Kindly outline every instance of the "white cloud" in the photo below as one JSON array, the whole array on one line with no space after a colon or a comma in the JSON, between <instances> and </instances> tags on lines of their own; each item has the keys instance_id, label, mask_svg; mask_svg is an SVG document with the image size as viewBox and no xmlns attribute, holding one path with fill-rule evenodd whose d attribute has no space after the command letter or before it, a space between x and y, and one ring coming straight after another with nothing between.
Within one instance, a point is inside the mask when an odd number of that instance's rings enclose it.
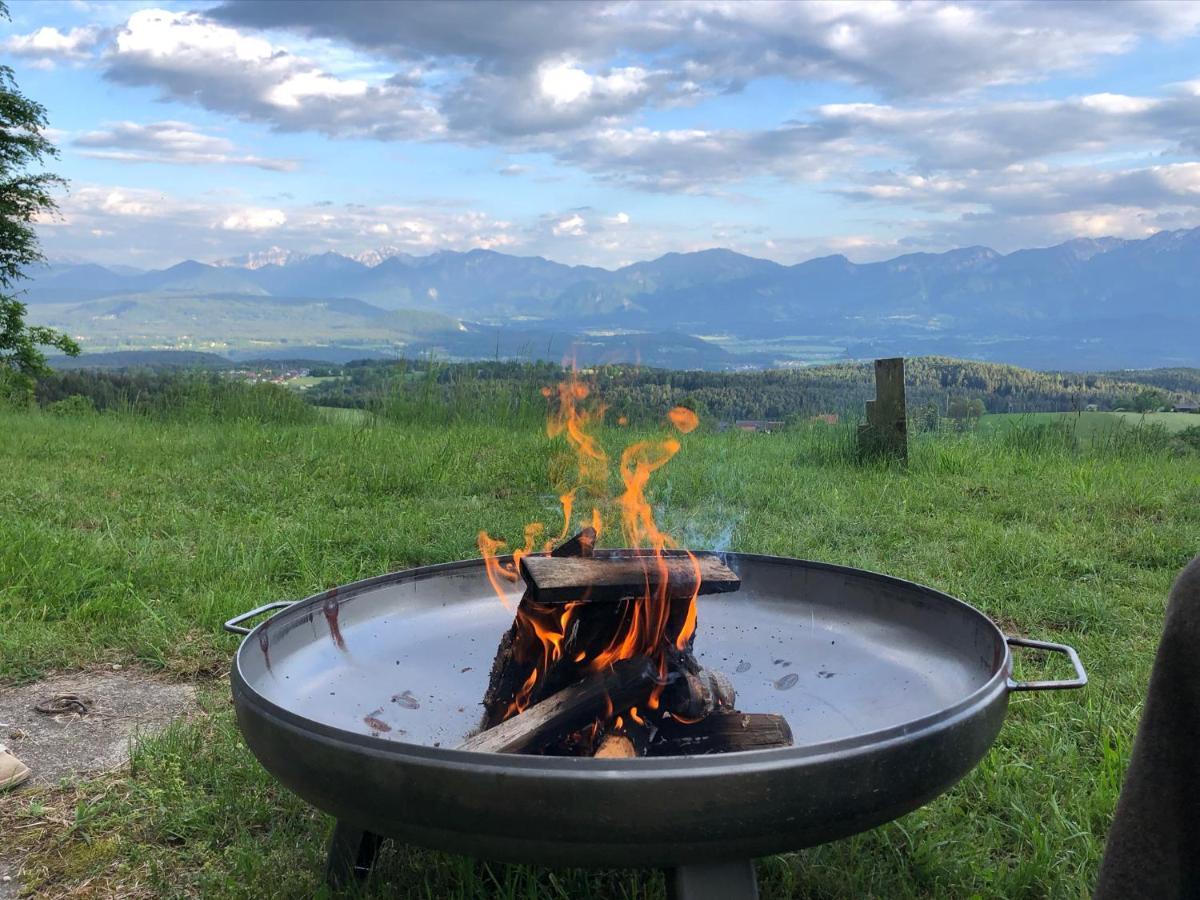
<instances>
[{"instance_id":1,"label":"white cloud","mask_svg":"<svg viewBox=\"0 0 1200 900\"><path fill-rule=\"evenodd\" d=\"M284 247L291 251L357 253L378 247L384 238L392 251L427 253L442 249L512 249L528 239L514 223L472 210L413 208L390 205L366 206L355 204L300 204L272 207L238 203L211 196L188 197L131 187L79 184L60 200L60 215L39 222L44 249L52 257L72 257L160 266L188 258L215 260L244 255L249 245Z\"/></svg>"},{"instance_id":2,"label":"white cloud","mask_svg":"<svg viewBox=\"0 0 1200 900\"><path fill-rule=\"evenodd\" d=\"M52 27L43 27L25 35L15 35L2 44L3 49L15 56L37 60L46 65L59 61L78 63L90 58L93 50L103 38L104 30L95 26L72 27L67 33Z\"/></svg>"},{"instance_id":3,"label":"white cloud","mask_svg":"<svg viewBox=\"0 0 1200 900\"><path fill-rule=\"evenodd\" d=\"M146 124L123 121L105 124L103 128L82 134L73 141L84 156L138 163L159 163L189 165L230 165L247 166L276 171L292 171L299 167L295 160L260 157L242 152L228 139L204 133L189 123L177 121L164 121Z\"/></svg>"},{"instance_id":4,"label":"white cloud","mask_svg":"<svg viewBox=\"0 0 1200 900\"><path fill-rule=\"evenodd\" d=\"M621 98L637 96L646 90L646 71L638 67L627 67L615 69L608 75L594 76L586 72L573 61L559 61L545 64L539 68L537 82L542 94L557 106L564 106L606 97Z\"/></svg>"},{"instance_id":5,"label":"white cloud","mask_svg":"<svg viewBox=\"0 0 1200 900\"><path fill-rule=\"evenodd\" d=\"M231 213L221 221L220 228L229 231L264 231L276 229L285 224L287 220L286 214L280 209L248 208Z\"/></svg>"},{"instance_id":6,"label":"white cloud","mask_svg":"<svg viewBox=\"0 0 1200 900\"><path fill-rule=\"evenodd\" d=\"M567 235L577 237L585 236L587 233L587 227L586 222L580 214L574 213L558 220L552 227L552 233L556 236L563 236Z\"/></svg>"},{"instance_id":7,"label":"white cloud","mask_svg":"<svg viewBox=\"0 0 1200 900\"><path fill-rule=\"evenodd\" d=\"M293 30L307 36L342 41L405 64L434 60L475 67L467 93L511 97L514 85L542 81L549 95L564 103L580 102L596 89L596 78L607 79L606 91L632 91L651 104L683 96L737 88L754 79L837 80L863 85L887 96L943 96L995 85L1038 81L1056 73L1080 71L1102 59L1127 52L1148 38L1175 40L1200 28L1200 5L1188 2L1052 3L1032 0L970 5L950 0L799 3L779 0L732 3L703 0L635 4L617 0L569 6L551 0L484 5L415 0L388 8L368 0L344 0L336 4L229 0L210 11L215 18L243 27ZM649 61L649 69L597 76L592 66L626 55ZM650 70L658 76L643 95L642 87Z\"/></svg>"},{"instance_id":8,"label":"white cloud","mask_svg":"<svg viewBox=\"0 0 1200 900\"><path fill-rule=\"evenodd\" d=\"M105 56L106 77L121 83L157 86L164 96L266 123L280 130L311 130L337 136L369 137L390 140L434 137L444 130L438 113L419 90L394 78L378 84L355 78L342 78L321 69L313 60L292 54L262 38L250 36L192 13L147 8L134 13L118 32L113 46Z\"/></svg>"}]
</instances>

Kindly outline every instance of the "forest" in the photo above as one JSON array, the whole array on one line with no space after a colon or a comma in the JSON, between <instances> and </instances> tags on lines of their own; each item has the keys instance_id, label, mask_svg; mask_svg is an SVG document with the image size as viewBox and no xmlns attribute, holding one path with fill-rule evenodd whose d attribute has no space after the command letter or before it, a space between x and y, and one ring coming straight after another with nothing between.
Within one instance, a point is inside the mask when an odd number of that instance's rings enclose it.
<instances>
[{"instance_id":1,"label":"forest","mask_svg":"<svg viewBox=\"0 0 1200 900\"><path fill-rule=\"evenodd\" d=\"M656 420L665 409L684 404L711 422L759 419L789 421L830 414L857 419L875 390L871 363L839 363L805 368L731 373L667 370L627 366L605 366L580 372L606 402L610 414L635 423ZM1092 374L1040 372L1018 367L927 356L906 361L909 410L949 416L964 408L978 414L1124 409L1142 411L1167 404L1200 400L1200 371L1191 368ZM324 365L309 372L320 379L302 395L312 405L370 410L395 418L453 419L487 410L507 417L545 414L541 389L562 379L566 370L551 363L497 362L445 363L429 360L362 360L339 366ZM179 402L220 395L220 386L240 375L217 371L140 368L121 370L75 369L55 372L38 381L37 400L43 407L75 396L87 398L95 408L166 411Z\"/></svg>"},{"instance_id":2,"label":"forest","mask_svg":"<svg viewBox=\"0 0 1200 900\"><path fill-rule=\"evenodd\" d=\"M869 363L840 363L806 368L728 373L667 370L617 366L595 368L583 373L607 403L612 414L634 421L660 416L663 409L686 404L705 417L719 421L746 419L786 420L832 414L860 417L864 402L874 396L873 366ZM1153 373L1138 373L1138 378L1125 378L1122 373L1089 374L1041 372L1010 366L934 357L907 359L906 374L909 409L934 408L942 414L950 413L956 401L980 401L986 413L1064 412L1088 409L1133 409L1160 401L1165 403L1200 398L1200 370L1165 370L1160 381L1153 380ZM365 361L349 364L309 392L309 400L322 405L368 408L400 397L450 403L465 387L493 394L536 396L538 389L563 377L561 366L504 362L449 364L403 361Z\"/></svg>"}]
</instances>

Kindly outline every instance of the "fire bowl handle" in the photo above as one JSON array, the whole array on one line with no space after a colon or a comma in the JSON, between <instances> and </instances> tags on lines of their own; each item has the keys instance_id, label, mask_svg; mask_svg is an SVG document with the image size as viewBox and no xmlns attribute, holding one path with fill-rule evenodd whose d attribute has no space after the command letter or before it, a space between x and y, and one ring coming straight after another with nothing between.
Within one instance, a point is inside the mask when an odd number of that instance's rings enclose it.
<instances>
[{"instance_id":1,"label":"fire bowl handle","mask_svg":"<svg viewBox=\"0 0 1200 900\"><path fill-rule=\"evenodd\" d=\"M296 601L276 601L263 605L234 617L227 621L223 625L224 630L230 633L241 635L246 635L250 633L251 629L243 626L242 623L261 614L277 609L290 606Z\"/></svg>"},{"instance_id":2,"label":"fire bowl handle","mask_svg":"<svg viewBox=\"0 0 1200 900\"><path fill-rule=\"evenodd\" d=\"M1045 690L1075 689L1084 687L1089 680L1075 649L1068 645L1015 637L1006 637L1005 640L1010 647L1024 647L1065 654L1069 659L1077 676L1073 679L1025 682L1019 682L1009 677L1008 682L1009 692Z\"/></svg>"}]
</instances>

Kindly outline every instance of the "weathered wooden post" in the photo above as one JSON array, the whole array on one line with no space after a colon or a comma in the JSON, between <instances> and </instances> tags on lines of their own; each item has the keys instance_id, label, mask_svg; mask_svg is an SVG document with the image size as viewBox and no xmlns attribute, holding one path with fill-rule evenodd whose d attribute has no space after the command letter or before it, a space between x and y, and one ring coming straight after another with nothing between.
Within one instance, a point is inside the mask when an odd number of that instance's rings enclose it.
<instances>
[{"instance_id":1,"label":"weathered wooden post","mask_svg":"<svg viewBox=\"0 0 1200 900\"><path fill-rule=\"evenodd\" d=\"M904 358L895 358L875 360L876 399L866 403L867 422L859 428L858 436L860 453L865 457L884 456L907 462L907 420L904 375Z\"/></svg>"}]
</instances>

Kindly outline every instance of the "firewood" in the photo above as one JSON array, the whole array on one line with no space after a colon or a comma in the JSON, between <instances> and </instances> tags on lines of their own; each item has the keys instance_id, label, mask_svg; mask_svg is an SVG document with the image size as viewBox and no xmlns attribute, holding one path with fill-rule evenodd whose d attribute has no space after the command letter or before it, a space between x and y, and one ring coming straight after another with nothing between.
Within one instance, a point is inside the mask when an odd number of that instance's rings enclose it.
<instances>
[{"instance_id":1,"label":"firewood","mask_svg":"<svg viewBox=\"0 0 1200 900\"><path fill-rule=\"evenodd\" d=\"M610 669L561 690L490 729L481 732L463 743L459 749L483 752L512 753L534 753L605 716L610 709L622 709L641 703L656 683L657 673L654 664L644 656L616 662Z\"/></svg>"},{"instance_id":2,"label":"firewood","mask_svg":"<svg viewBox=\"0 0 1200 900\"><path fill-rule=\"evenodd\" d=\"M681 666L665 693L664 704L670 712L685 721L695 722L716 711L735 709L736 692L730 679L725 673L715 670L701 669L694 673Z\"/></svg>"},{"instance_id":3,"label":"firewood","mask_svg":"<svg viewBox=\"0 0 1200 900\"><path fill-rule=\"evenodd\" d=\"M487 690L483 699L484 712L483 727L488 728L498 724L528 675L520 666L514 664L513 654L518 637L518 628L516 622L502 637L495 656ZM551 555L558 558L574 556L591 556L596 538L595 530L588 526L553 550ZM522 606L531 600L527 590L521 600Z\"/></svg>"},{"instance_id":4,"label":"firewood","mask_svg":"<svg viewBox=\"0 0 1200 900\"><path fill-rule=\"evenodd\" d=\"M604 737L595 753L593 758L636 758L637 752L634 743L627 735L609 734Z\"/></svg>"},{"instance_id":5,"label":"firewood","mask_svg":"<svg viewBox=\"0 0 1200 900\"><path fill-rule=\"evenodd\" d=\"M714 712L698 722L691 724L668 720L663 722L656 738L647 748L647 756L697 755L783 747L792 745L792 732L783 716L773 714L730 712Z\"/></svg>"},{"instance_id":6,"label":"firewood","mask_svg":"<svg viewBox=\"0 0 1200 900\"><path fill-rule=\"evenodd\" d=\"M586 526L578 533L551 551L551 557L557 558L592 557L596 539L596 532L592 527Z\"/></svg>"},{"instance_id":7,"label":"firewood","mask_svg":"<svg viewBox=\"0 0 1200 900\"><path fill-rule=\"evenodd\" d=\"M518 631L515 621L501 638L493 663L488 684L483 700L485 711L483 727L486 728L498 723L500 717L512 701L526 676L521 674L519 667L514 665L513 654Z\"/></svg>"},{"instance_id":8,"label":"firewood","mask_svg":"<svg viewBox=\"0 0 1200 900\"><path fill-rule=\"evenodd\" d=\"M521 570L529 596L541 603L567 602L583 600L610 601L657 592L666 576L666 592L669 599L687 599L697 590L696 566L700 575L699 594L736 591L740 586L740 578L714 555L697 555L695 564L686 556L674 555L661 558L644 555L612 558L563 558L532 556L521 558Z\"/></svg>"}]
</instances>

